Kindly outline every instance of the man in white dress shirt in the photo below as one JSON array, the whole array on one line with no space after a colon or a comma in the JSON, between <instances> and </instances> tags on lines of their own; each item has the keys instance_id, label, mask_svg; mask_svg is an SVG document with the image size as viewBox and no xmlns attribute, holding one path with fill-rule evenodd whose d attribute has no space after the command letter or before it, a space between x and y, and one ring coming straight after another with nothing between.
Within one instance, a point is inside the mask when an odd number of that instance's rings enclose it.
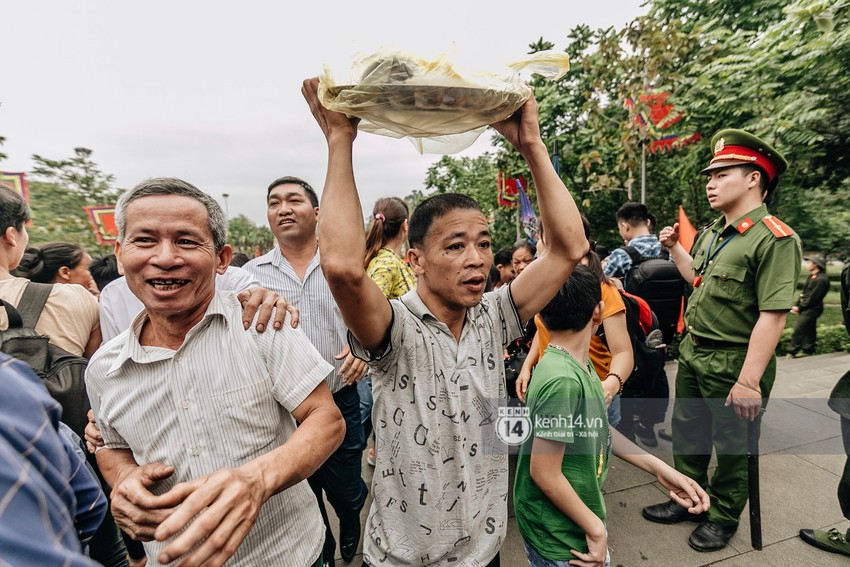
<instances>
[{"instance_id":1,"label":"man in white dress shirt","mask_svg":"<svg viewBox=\"0 0 850 567\"><path fill-rule=\"evenodd\" d=\"M321 565L322 525L316 502L304 479L314 472L342 441L345 426L324 380L332 369L301 332L286 324L278 331L261 333L243 329L242 309L234 294L215 291L214 276L225 271L233 251L225 244L226 220L216 201L186 182L175 179L151 179L124 194L117 205L119 243L116 249L130 288L146 307L133 321L130 332L102 347L91 360L87 373L87 387L106 446L96 453L101 470L112 488L112 509L120 526L135 538L144 540L150 564L167 564L181 557L191 557L192 564L221 565L232 557L231 565Z\"/></svg>"},{"instance_id":2,"label":"man in white dress shirt","mask_svg":"<svg viewBox=\"0 0 850 567\"><path fill-rule=\"evenodd\" d=\"M336 370L327 377L327 384L346 423L346 436L341 445L309 480L322 513L326 529L324 551L325 567L333 567L336 550L336 544L324 504L323 491L339 519L339 550L343 560L349 562L356 552L361 532L359 517L368 493L361 475L362 449L365 443L359 408L360 398L355 384L365 374L366 364L351 355L346 340L347 330L321 269L316 230L318 215L318 198L312 187L300 178L288 176L273 181L267 189L267 214L270 228L276 239L276 246L268 253L245 264L244 268L265 288L284 296L300 313L300 324L310 341Z\"/></svg>"}]
</instances>

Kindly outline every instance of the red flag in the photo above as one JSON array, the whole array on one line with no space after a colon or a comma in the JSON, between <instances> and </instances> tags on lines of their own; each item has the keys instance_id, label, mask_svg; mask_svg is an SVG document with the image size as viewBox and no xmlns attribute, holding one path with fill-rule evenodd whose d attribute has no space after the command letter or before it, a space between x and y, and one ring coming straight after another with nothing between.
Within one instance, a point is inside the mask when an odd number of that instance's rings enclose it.
<instances>
[{"instance_id":1,"label":"red flag","mask_svg":"<svg viewBox=\"0 0 850 567\"><path fill-rule=\"evenodd\" d=\"M113 244L117 241L118 231L115 219L115 206L85 206L84 208L92 225L96 239L100 244L104 245Z\"/></svg>"},{"instance_id":2,"label":"red flag","mask_svg":"<svg viewBox=\"0 0 850 567\"><path fill-rule=\"evenodd\" d=\"M8 186L22 195L28 204L29 202L28 187L26 179L26 174L22 172L10 172L0 171L0 183Z\"/></svg>"},{"instance_id":3,"label":"red flag","mask_svg":"<svg viewBox=\"0 0 850 567\"><path fill-rule=\"evenodd\" d=\"M667 102L670 93L650 93L640 95L639 99L641 104L649 108L635 113L634 121L642 128L646 128L652 141L646 148L651 153L668 151L686 146L701 139L700 132L684 133L670 132L669 129L684 117L684 112L675 109L673 104ZM625 100L624 106L633 112L635 111L635 103L633 99L629 98Z\"/></svg>"},{"instance_id":4,"label":"red flag","mask_svg":"<svg viewBox=\"0 0 850 567\"><path fill-rule=\"evenodd\" d=\"M679 243L684 247L686 251L690 251L693 245L696 234L697 231L685 213L684 209L680 204L678 216L679 232Z\"/></svg>"},{"instance_id":5,"label":"red flag","mask_svg":"<svg viewBox=\"0 0 850 567\"><path fill-rule=\"evenodd\" d=\"M497 178L497 198L499 206L508 207L514 207L518 206L518 191L516 179L507 178L509 177L499 170ZM524 185L524 179L519 178L521 183Z\"/></svg>"},{"instance_id":6,"label":"red flag","mask_svg":"<svg viewBox=\"0 0 850 567\"><path fill-rule=\"evenodd\" d=\"M679 234L679 243L684 247L686 251L690 251L693 245L697 230L690 221L685 212L683 206L680 205L678 214ZM677 326L677 333L681 333L684 328L684 299L683 297L679 320Z\"/></svg>"}]
</instances>

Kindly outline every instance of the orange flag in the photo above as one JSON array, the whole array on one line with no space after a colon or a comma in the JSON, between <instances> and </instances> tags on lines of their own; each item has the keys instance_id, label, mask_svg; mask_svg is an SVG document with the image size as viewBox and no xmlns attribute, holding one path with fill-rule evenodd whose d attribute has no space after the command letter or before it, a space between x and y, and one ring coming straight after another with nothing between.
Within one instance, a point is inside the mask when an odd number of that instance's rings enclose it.
<instances>
[{"instance_id":1,"label":"orange flag","mask_svg":"<svg viewBox=\"0 0 850 567\"><path fill-rule=\"evenodd\" d=\"M690 251L694 241L695 237L697 231L686 215L684 209L680 204L678 213L679 233L679 241L686 251Z\"/></svg>"},{"instance_id":2,"label":"orange flag","mask_svg":"<svg viewBox=\"0 0 850 567\"><path fill-rule=\"evenodd\" d=\"M691 251L697 231L685 213L684 208L680 205L678 214L679 234L679 243L683 246L686 251ZM684 297L677 326L677 333L681 333L684 328Z\"/></svg>"}]
</instances>

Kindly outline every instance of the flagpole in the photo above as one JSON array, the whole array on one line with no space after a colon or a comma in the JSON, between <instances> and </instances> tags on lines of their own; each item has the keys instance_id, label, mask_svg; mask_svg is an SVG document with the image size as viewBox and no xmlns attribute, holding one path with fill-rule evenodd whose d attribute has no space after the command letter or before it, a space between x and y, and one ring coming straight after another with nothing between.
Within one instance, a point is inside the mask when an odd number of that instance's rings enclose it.
<instances>
[{"instance_id":1,"label":"flagpole","mask_svg":"<svg viewBox=\"0 0 850 567\"><path fill-rule=\"evenodd\" d=\"M642 144L641 167L641 193L640 202L644 204L646 203L646 144L645 140Z\"/></svg>"},{"instance_id":2,"label":"flagpole","mask_svg":"<svg viewBox=\"0 0 850 567\"><path fill-rule=\"evenodd\" d=\"M516 239L518 242L521 238L521 223L520 208L517 204L515 217L516 227Z\"/></svg>"}]
</instances>

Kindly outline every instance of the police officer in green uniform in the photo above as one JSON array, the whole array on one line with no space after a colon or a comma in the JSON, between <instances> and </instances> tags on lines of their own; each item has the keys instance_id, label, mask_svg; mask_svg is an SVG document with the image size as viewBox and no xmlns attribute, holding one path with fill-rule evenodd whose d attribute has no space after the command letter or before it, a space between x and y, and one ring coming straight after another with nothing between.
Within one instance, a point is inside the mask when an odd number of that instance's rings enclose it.
<instances>
[{"instance_id":1,"label":"police officer in green uniform","mask_svg":"<svg viewBox=\"0 0 850 567\"><path fill-rule=\"evenodd\" d=\"M787 312L794 306L802 253L799 237L786 225L768 213L766 205L776 188L779 175L788 167L784 156L760 139L742 130L723 129L712 137L713 159L701 173L707 176L706 192L710 206L723 214L701 234L695 244L693 258L678 242L678 224L661 230L660 239L693 289L685 314L687 334L681 342L672 425L675 468L708 488L713 507L704 515L695 517L667 503L646 507L642 514L650 521L669 524L687 521L701 522L690 535L689 544L698 551L722 550L735 532L748 497L746 443L747 421L757 418L775 380L775 350L786 321ZM709 483L707 470L713 449L717 457L717 468Z\"/></svg>"}]
</instances>

